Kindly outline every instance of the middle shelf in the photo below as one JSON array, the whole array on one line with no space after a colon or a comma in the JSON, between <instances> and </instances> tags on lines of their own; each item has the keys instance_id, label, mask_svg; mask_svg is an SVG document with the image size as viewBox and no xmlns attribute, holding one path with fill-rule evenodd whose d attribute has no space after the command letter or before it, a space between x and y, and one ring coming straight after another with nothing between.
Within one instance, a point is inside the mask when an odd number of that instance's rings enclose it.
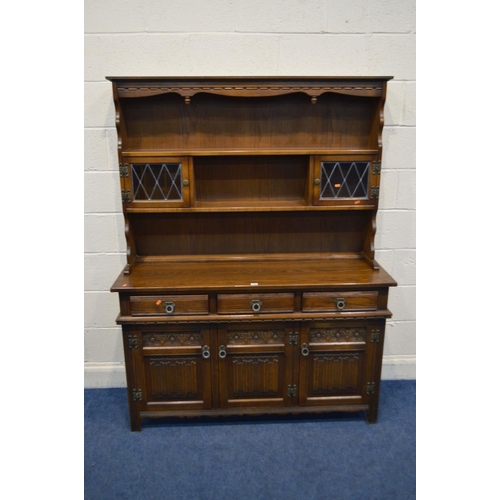
<instances>
[{"instance_id":1,"label":"middle shelf","mask_svg":"<svg viewBox=\"0 0 500 500\"><path fill-rule=\"evenodd\" d=\"M306 205L308 197L308 176L310 157L306 155L292 155L288 156L232 156L216 157L210 156L193 158L193 170L195 186L196 203L231 202L243 205L247 203L251 205L256 203L281 202Z\"/></svg>"}]
</instances>

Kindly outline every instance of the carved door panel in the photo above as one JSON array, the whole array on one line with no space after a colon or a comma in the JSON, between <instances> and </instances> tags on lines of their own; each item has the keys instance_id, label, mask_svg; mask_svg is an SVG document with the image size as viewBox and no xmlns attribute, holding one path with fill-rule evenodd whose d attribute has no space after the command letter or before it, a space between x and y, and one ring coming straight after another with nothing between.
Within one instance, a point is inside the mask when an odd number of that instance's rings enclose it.
<instances>
[{"instance_id":1,"label":"carved door panel","mask_svg":"<svg viewBox=\"0 0 500 500\"><path fill-rule=\"evenodd\" d=\"M304 323L301 330L299 364L300 362L299 405L361 404L368 402L369 398L373 358L371 354L372 348L369 346L372 328L367 321L354 321L350 322L324 322Z\"/></svg>"},{"instance_id":2,"label":"carved door panel","mask_svg":"<svg viewBox=\"0 0 500 500\"><path fill-rule=\"evenodd\" d=\"M137 376L135 381L136 389L141 391L143 403L141 411L149 411L185 409L199 409L210 408L212 404L211 369L212 360L210 346L210 339L208 325L155 326L133 327L131 343L136 345L137 353L135 357L141 369L136 369Z\"/></svg>"},{"instance_id":3,"label":"carved door panel","mask_svg":"<svg viewBox=\"0 0 500 500\"><path fill-rule=\"evenodd\" d=\"M287 406L295 403L297 395L296 390L297 380L294 380L293 367L292 344L290 340L294 334L290 324L282 323L272 323L250 324L235 323L220 325L218 329L218 338L219 390L220 404L221 408L242 407Z\"/></svg>"}]
</instances>

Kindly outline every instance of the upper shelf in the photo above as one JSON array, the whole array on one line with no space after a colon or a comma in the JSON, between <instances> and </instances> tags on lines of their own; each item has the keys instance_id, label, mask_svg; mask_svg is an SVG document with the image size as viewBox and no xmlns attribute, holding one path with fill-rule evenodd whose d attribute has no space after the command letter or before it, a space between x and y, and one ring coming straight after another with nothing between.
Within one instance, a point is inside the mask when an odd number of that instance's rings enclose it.
<instances>
[{"instance_id":1,"label":"upper shelf","mask_svg":"<svg viewBox=\"0 0 500 500\"><path fill-rule=\"evenodd\" d=\"M298 151L323 153L327 154L334 150L359 150L364 152L378 149L382 122L381 109L382 98L366 98L357 96L328 93L319 97L315 106L305 93L296 92L283 95L246 97L217 95L204 92L193 97L188 106L178 93L165 93L144 98L116 100L117 109L116 120L122 151L200 151L205 154L210 151Z\"/></svg>"},{"instance_id":2,"label":"upper shelf","mask_svg":"<svg viewBox=\"0 0 500 500\"><path fill-rule=\"evenodd\" d=\"M267 149L249 148L202 148L175 149L171 148L167 149L128 149L122 150L123 157L133 159L137 157L195 156L249 156L272 155L337 155L358 157L361 155L376 155L379 149L373 148L360 149L348 148L308 148L290 147L288 148L271 148Z\"/></svg>"}]
</instances>

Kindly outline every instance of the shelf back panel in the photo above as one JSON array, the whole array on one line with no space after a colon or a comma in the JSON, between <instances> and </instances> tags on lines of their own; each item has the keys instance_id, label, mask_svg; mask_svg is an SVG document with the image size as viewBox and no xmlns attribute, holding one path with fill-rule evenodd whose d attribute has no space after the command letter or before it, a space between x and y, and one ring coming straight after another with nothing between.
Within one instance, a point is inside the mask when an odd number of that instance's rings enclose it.
<instances>
[{"instance_id":1,"label":"shelf back panel","mask_svg":"<svg viewBox=\"0 0 500 500\"><path fill-rule=\"evenodd\" d=\"M136 243L137 256L200 256L264 254L269 255L277 254L353 253L357 254L362 251L367 229L371 221L371 211L337 211L333 212L294 212L292 216L288 212L223 213L129 214L129 220Z\"/></svg>"},{"instance_id":2,"label":"shelf back panel","mask_svg":"<svg viewBox=\"0 0 500 500\"><path fill-rule=\"evenodd\" d=\"M308 176L309 156L255 156L195 157L193 161L197 202L214 202L236 200L241 202L252 201L300 200L304 202L306 194L306 188Z\"/></svg>"},{"instance_id":3,"label":"shelf back panel","mask_svg":"<svg viewBox=\"0 0 500 500\"><path fill-rule=\"evenodd\" d=\"M351 96L327 93L320 96L316 104L312 104L309 96L299 93L270 97L256 97L248 98L221 96L202 93L195 95L188 106L180 95L173 93L163 95L122 100L121 104L126 132L123 136L123 150L183 150L212 149L229 150L238 148L252 150L272 150L278 148L307 148L372 149L378 147L378 98Z\"/></svg>"}]
</instances>

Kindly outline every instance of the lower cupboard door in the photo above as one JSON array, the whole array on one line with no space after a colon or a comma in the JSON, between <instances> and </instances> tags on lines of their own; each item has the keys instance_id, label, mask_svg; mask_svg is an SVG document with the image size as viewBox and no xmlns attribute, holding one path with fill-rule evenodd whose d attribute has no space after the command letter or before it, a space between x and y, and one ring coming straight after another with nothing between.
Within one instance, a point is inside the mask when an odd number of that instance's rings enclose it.
<instances>
[{"instance_id":1,"label":"lower cupboard door","mask_svg":"<svg viewBox=\"0 0 500 500\"><path fill-rule=\"evenodd\" d=\"M367 347L368 326L362 323L343 326L336 324L323 324L319 323L303 327L301 333L299 361L300 378L299 389L299 404L305 406L364 404L368 402L368 398L366 394L366 376L370 368L370 358Z\"/></svg>"},{"instance_id":2,"label":"lower cupboard door","mask_svg":"<svg viewBox=\"0 0 500 500\"><path fill-rule=\"evenodd\" d=\"M288 336L291 330L284 324L273 324L247 325L238 324L234 325L219 325L218 337L219 391L221 408L277 407L290 405L292 395L289 390L293 380L291 365L290 346L288 342Z\"/></svg>"},{"instance_id":3,"label":"lower cupboard door","mask_svg":"<svg viewBox=\"0 0 500 500\"><path fill-rule=\"evenodd\" d=\"M211 356L208 330L185 327L163 330L145 331L141 332L141 342L143 373L143 384L145 392L146 411L201 409L210 408L212 404L211 371Z\"/></svg>"}]
</instances>

